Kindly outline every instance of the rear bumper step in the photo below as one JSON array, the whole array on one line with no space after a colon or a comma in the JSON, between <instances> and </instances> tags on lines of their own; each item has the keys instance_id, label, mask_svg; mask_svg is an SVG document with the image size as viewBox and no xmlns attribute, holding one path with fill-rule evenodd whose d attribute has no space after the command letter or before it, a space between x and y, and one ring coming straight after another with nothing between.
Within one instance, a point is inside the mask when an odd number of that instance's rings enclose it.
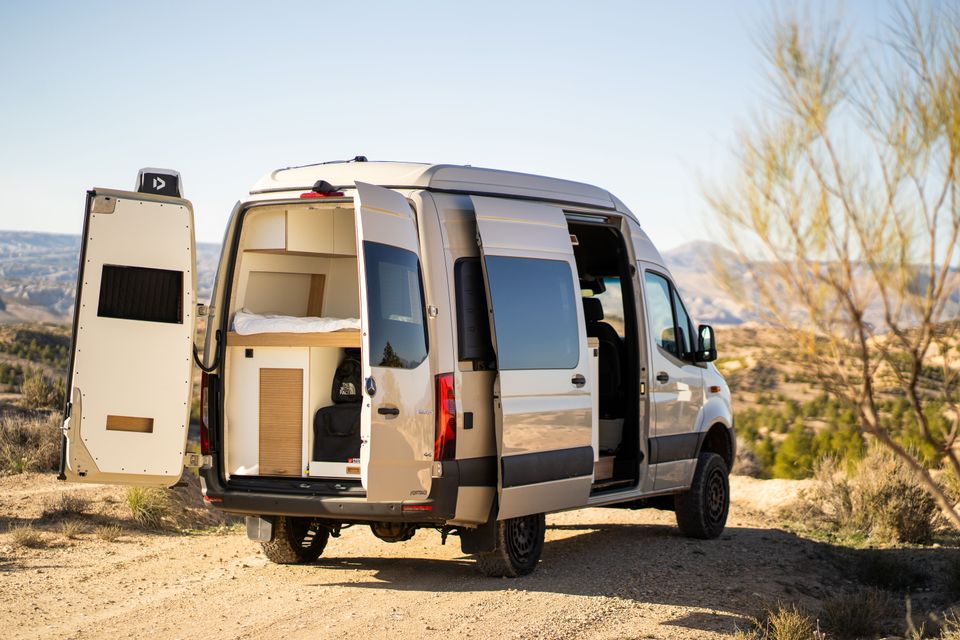
<instances>
[{"instance_id":1,"label":"rear bumper step","mask_svg":"<svg viewBox=\"0 0 960 640\"><path fill-rule=\"evenodd\" d=\"M444 463L444 476L432 479L431 491L427 499L407 502L368 502L362 497L327 496L304 493L284 493L255 490L235 490L224 488L208 473L201 473L201 482L204 495L213 506L225 512L246 515L280 515L326 519L342 522L403 522L442 523L452 519L455 513L459 482L459 475L456 463Z\"/></svg>"}]
</instances>

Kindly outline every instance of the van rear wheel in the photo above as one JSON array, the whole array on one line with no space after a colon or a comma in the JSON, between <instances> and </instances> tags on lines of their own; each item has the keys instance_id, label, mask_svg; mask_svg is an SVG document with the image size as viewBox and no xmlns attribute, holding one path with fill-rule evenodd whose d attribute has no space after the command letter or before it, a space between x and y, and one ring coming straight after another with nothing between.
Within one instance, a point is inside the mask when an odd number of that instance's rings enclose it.
<instances>
[{"instance_id":1,"label":"van rear wheel","mask_svg":"<svg viewBox=\"0 0 960 640\"><path fill-rule=\"evenodd\" d=\"M264 554L271 561L278 564L300 564L315 561L322 553L330 536L327 528L316 525L308 518L280 517L276 518L274 525L274 536L271 542L262 543Z\"/></svg>"},{"instance_id":2,"label":"van rear wheel","mask_svg":"<svg viewBox=\"0 0 960 640\"><path fill-rule=\"evenodd\" d=\"M728 515L730 498L727 466L722 457L714 453L703 452L699 456L693 480L689 490L675 496L675 509L678 526L684 535L691 538L708 539L716 538L723 532Z\"/></svg>"},{"instance_id":3,"label":"van rear wheel","mask_svg":"<svg viewBox=\"0 0 960 640\"><path fill-rule=\"evenodd\" d=\"M543 513L497 521L496 546L493 551L476 554L477 566L482 573L491 577L517 577L531 573L538 563L543 550L545 534L545 517Z\"/></svg>"}]
</instances>

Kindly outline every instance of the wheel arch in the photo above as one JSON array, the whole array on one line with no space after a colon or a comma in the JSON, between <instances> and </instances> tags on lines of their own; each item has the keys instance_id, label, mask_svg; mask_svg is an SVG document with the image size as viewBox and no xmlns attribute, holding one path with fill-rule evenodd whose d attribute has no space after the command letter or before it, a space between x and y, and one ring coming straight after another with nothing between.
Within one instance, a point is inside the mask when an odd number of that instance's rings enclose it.
<instances>
[{"instance_id":1,"label":"wheel arch","mask_svg":"<svg viewBox=\"0 0 960 640\"><path fill-rule=\"evenodd\" d=\"M736 445L732 430L727 427L724 423L717 421L712 424L702 435L699 448L698 453L707 452L715 453L721 456L725 462L728 470L732 470L736 452Z\"/></svg>"}]
</instances>

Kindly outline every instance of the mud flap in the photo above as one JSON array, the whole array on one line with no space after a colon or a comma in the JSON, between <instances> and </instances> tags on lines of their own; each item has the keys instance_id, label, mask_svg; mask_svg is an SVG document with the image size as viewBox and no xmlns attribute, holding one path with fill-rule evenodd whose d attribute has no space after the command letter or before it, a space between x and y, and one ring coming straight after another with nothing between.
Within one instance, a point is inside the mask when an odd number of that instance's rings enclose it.
<instances>
[{"instance_id":1,"label":"mud flap","mask_svg":"<svg viewBox=\"0 0 960 640\"><path fill-rule=\"evenodd\" d=\"M496 500L494 500L489 516L485 523L473 529L465 529L460 532L462 554L474 554L494 551L496 549L497 537L497 521L498 505Z\"/></svg>"},{"instance_id":2,"label":"mud flap","mask_svg":"<svg viewBox=\"0 0 960 640\"><path fill-rule=\"evenodd\" d=\"M274 536L273 530L274 518L272 517L246 516L246 527L247 535L250 540L266 543L271 542Z\"/></svg>"}]
</instances>

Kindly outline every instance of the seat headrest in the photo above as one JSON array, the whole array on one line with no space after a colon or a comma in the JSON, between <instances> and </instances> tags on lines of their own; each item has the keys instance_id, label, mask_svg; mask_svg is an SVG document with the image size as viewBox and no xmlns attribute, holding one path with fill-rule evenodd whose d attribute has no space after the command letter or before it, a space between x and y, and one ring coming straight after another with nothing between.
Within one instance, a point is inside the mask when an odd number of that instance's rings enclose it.
<instances>
[{"instance_id":1,"label":"seat headrest","mask_svg":"<svg viewBox=\"0 0 960 640\"><path fill-rule=\"evenodd\" d=\"M590 298L586 297L582 299L585 320L587 323L598 322L604 320L604 314L602 304L600 300L596 298Z\"/></svg>"}]
</instances>

